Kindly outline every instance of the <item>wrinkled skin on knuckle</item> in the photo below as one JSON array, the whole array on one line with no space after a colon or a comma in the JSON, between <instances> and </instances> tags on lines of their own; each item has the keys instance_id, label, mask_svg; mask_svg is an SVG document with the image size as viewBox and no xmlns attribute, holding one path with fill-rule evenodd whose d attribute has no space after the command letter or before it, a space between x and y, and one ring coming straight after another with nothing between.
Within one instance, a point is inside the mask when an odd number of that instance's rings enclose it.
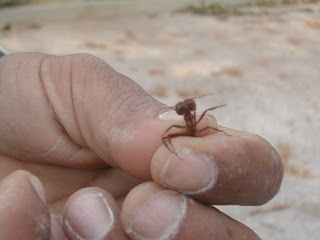
<instances>
[{"instance_id":1,"label":"wrinkled skin on knuckle","mask_svg":"<svg viewBox=\"0 0 320 240\"><path fill-rule=\"evenodd\" d=\"M80 54L76 54L68 56L67 57L70 62L71 72L70 81L77 81L77 85L81 85L81 88L86 89L92 85L92 81L93 79L98 80L104 80L101 76L101 72L104 71L104 62L100 59L94 56L89 54L82 53ZM81 72L82 75L81 78L76 78L74 77L76 72Z\"/></svg>"},{"instance_id":2,"label":"wrinkled skin on knuckle","mask_svg":"<svg viewBox=\"0 0 320 240\"><path fill-rule=\"evenodd\" d=\"M111 115L116 116L124 114L134 114L149 108L151 107L155 107L157 101L146 92L145 93L144 89L135 82L129 78L119 73L104 61L98 58L91 55L86 54L82 54L79 56L83 62L83 66L87 66L88 70L92 69L97 76L98 80L107 82L108 90L106 94L110 95L109 102L110 102L109 107L110 105L109 111ZM88 81L90 80L89 75L86 79Z\"/></svg>"},{"instance_id":3,"label":"wrinkled skin on knuckle","mask_svg":"<svg viewBox=\"0 0 320 240\"><path fill-rule=\"evenodd\" d=\"M125 117L130 114L136 114L145 110L149 108L154 105L155 100L146 92L142 88L142 87L135 82L129 78L119 73L114 71L110 76L109 70L104 73L109 77L108 80L110 88L110 92L112 92L112 106L109 111L114 115L122 117L121 115L125 114L124 118Z\"/></svg>"}]
</instances>

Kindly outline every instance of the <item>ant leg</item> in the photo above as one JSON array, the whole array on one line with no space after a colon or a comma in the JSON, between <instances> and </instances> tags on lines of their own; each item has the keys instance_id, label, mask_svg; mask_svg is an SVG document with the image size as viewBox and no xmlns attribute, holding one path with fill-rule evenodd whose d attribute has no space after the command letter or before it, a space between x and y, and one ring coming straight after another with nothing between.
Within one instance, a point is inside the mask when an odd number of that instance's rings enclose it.
<instances>
[{"instance_id":1,"label":"ant leg","mask_svg":"<svg viewBox=\"0 0 320 240\"><path fill-rule=\"evenodd\" d=\"M169 129L176 128L188 128L185 126L177 125L173 125L169 127L162 135L162 141L163 143L169 151L175 154L176 154L176 152L171 142L171 137L180 136L186 136L186 133L180 133L170 134L166 136L165 135L171 130ZM167 140L168 142L164 141Z\"/></svg>"},{"instance_id":2,"label":"ant leg","mask_svg":"<svg viewBox=\"0 0 320 240\"><path fill-rule=\"evenodd\" d=\"M165 145L168 150L174 154L176 154L176 152L171 142L170 138L166 137L162 138L162 141L164 145Z\"/></svg>"},{"instance_id":3,"label":"ant leg","mask_svg":"<svg viewBox=\"0 0 320 240\"><path fill-rule=\"evenodd\" d=\"M163 136L169 131L171 130L169 129L175 128L173 127L178 128L188 128L185 126L177 125L173 125L169 127L162 135Z\"/></svg>"},{"instance_id":4,"label":"ant leg","mask_svg":"<svg viewBox=\"0 0 320 240\"><path fill-rule=\"evenodd\" d=\"M168 150L177 156L177 154L175 149L171 141L171 139L176 137L183 136L188 136L190 135L186 132L182 133L178 133L170 134L167 136L162 138L162 141L164 145L165 145ZM167 142L165 141L166 139L167 141Z\"/></svg>"},{"instance_id":5,"label":"ant leg","mask_svg":"<svg viewBox=\"0 0 320 240\"><path fill-rule=\"evenodd\" d=\"M206 127L202 128L204 129L196 130L199 132L206 131L204 130L211 129L216 130L216 131L224 133L225 135L230 137L231 136L233 135L228 134L224 131L217 128L212 127L208 126Z\"/></svg>"},{"instance_id":6,"label":"ant leg","mask_svg":"<svg viewBox=\"0 0 320 240\"><path fill-rule=\"evenodd\" d=\"M199 119L195 124L196 125L200 122L208 111L214 110L218 108L226 106L227 105L218 105L220 106L216 106L208 109L203 112Z\"/></svg>"}]
</instances>

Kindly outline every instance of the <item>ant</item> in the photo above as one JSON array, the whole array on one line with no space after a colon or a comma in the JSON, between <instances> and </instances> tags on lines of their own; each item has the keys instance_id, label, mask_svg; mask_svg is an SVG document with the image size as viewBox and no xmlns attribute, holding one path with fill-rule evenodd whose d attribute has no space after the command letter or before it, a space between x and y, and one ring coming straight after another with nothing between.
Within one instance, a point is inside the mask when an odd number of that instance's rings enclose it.
<instances>
[{"instance_id":1,"label":"ant","mask_svg":"<svg viewBox=\"0 0 320 240\"><path fill-rule=\"evenodd\" d=\"M221 130L217 128L208 126L198 130L196 127L199 123L204 117L208 111L214 110L218 108L226 106L227 105L221 105L210 108L205 110L202 114L198 120L197 121L196 114L196 104L194 100L194 99L202 97L210 94L205 94L198 97L190 98L191 99L186 99L183 101L179 102L173 107L178 115L184 115L184 119L186 123L186 126L177 125L173 125L168 128L163 134L162 137L162 141L163 143L169 151L176 155L178 155L177 154L172 144L171 139L176 137L183 136L191 136L195 137L197 132L202 132L208 129L212 129L216 131L221 132L228 136L232 136ZM186 132L174 133L166 135L172 128L182 128L186 129Z\"/></svg>"}]
</instances>

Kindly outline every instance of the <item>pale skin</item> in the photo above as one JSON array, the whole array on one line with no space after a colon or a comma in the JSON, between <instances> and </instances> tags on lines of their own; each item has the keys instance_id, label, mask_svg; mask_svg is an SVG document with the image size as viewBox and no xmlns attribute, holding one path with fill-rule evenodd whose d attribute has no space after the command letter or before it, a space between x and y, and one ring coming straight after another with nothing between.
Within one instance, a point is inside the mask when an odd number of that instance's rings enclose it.
<instances>
[{"instance_id":1,"label":"pale skin","mask_svg":"<svg viewBox=\"0 0 320 240\"><path fill-rule=\"evenodd\" d=\"M117 72L102 60L87 54L68 55L60 57L36 53L12 54L0 59L0 239L115 239L119 240L134 239L175 239L179 240L204 239L240 239L255 240L260 239L252 230L215 209L211 204L259 205L268 201L278 192L282 179L283 169L279 155L267 141L256 135L219 126L213 116L207 117L199 124L199 128L210 126L221 129L232 136L210 130L197 137L179 137L171 139L179 158L163 145L161 139L163 133L171 125L183 125L184 121L173 112L166 112L168 107L154 99L132 80ZM178 132L184 129L173 129Z\"/></svg>"}]
</instances>

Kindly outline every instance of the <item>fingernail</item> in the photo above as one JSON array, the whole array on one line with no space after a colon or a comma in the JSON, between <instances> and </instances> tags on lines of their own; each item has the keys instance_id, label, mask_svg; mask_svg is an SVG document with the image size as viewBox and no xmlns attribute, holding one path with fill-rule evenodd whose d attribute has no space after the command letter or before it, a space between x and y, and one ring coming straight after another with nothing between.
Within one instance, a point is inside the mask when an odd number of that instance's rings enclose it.
<instances>
[{"instance_id":1,"label":"fingernail","mask_svg":"<svg viewBox=\"0 0 320 240\"><path fill-rule=\"evenodd\" d=\"M29 174L28 177L37 194L42 202L46 204L46 200L45 191L39 179L33 175L31 174Z\"/></svg>"},{"instance_id":2,"label":"fingernail","mask_svg":"<svg viewBox=\"0 0 320 240\"><path fill-rule=\"evenodd\" d=\"M216 165L212 156L205 155L205 154L188 149L183 149L179 151L178 150L177 155L172 154L162 170L160 177L160 181L164 186L187 193L199 193L207 190L213 187L217 179L218 175L218 169Z\"/></svg>"},{"instance_id":3,"label":"fingernail","mask_svg":"<svg viewBox=\"0 0 320 240\"><path fill-rule=\"evenodd\" d=\"M69 208L66 218L65 222L66 226L70 232L72 234L78 239L103 239L111 230L113 226L114 222L114 216L105 197L104 197L103 193L88 193L80 196L72 202Z\"/></svg>"},{"instance_id":4,"label":"fingernail","mask_svg":"<svg viewBox=\"0 0 320 240\"><path fill-rule=\"evenodd\" d=\"M146 201L137 211L134 216L129 229L126 229L129 234L131 233L138 239L158 240L167 239L173 239L178 232L181 224L182 223L187 211L187 199L182 195L172 191L168 190L157 193Z\"/></svg>"},{"instance_id":5,"label":"fingernail","mask_svg":"<svg viewBox=\"0 0 320 240\"><path fill-rule=\"evenodd\" d=\"M163 109L163 110L159 112L158 118L164 120L183 120L183 116L177 114L175 110L171 108L169 109Z\"/></svg>"}]
</instances>

